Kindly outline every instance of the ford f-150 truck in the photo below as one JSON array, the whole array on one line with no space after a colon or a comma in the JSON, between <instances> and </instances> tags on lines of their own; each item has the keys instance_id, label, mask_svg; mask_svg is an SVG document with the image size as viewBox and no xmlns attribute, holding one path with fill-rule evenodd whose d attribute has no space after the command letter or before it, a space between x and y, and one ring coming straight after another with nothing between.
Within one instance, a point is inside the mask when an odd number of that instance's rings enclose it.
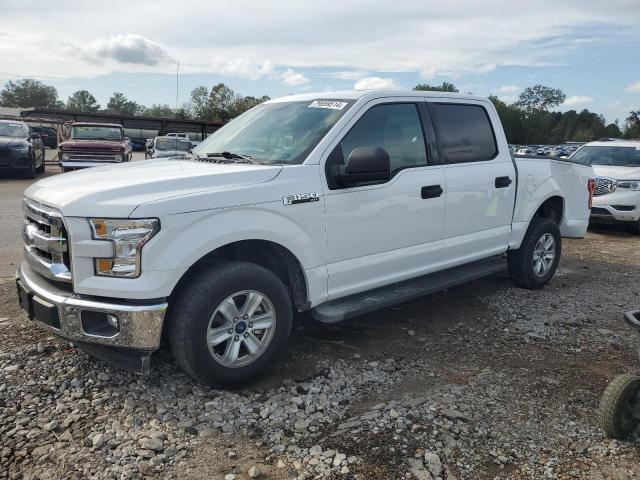
<instances>
[{"instance_id":1,"label":"ford f-150 truck","mask_svg":"<svg viewBox=\"0 0 640 480\"><path fill-rule=\"evenodd\" d=\"M131 160L132 154L131 140L124 136L123 126L116 124L74 122L71 127L70 139L59 144L59 164L63 172L89 167L102 166L106 164L127 162Z\"/></svg>"},{"instance_id":2,"label":"ford f-150 truck","mask_svg":"<svg viewBox=\"0 0 640 480\"><path fill-rule=\"evenodd\" d=\"M32 319L91 354L142 373L148 371L150 355L166 337L176 362L190 375L208 385L240 383L265 370L288 340L294 312L307 311L320 322L335 322L507 269L516 284L529 289L541 288L552 278L561 255L561 237L583 238L587 228L594 173L591 166L556 160L512 158L495 108L488 99L467 95L419 92L336 92L293 96L267 101L226 124L192 151L180 157L95 168L41 180L25 190L25 259L16 273L20 304Z\"/></svg>"}]
</instances>

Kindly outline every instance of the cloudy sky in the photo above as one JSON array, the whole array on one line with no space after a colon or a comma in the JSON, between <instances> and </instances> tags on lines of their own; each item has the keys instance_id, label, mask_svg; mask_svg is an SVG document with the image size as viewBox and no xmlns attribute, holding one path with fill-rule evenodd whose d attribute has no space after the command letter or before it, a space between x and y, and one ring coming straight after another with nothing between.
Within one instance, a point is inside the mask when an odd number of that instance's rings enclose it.
<instances>
[{"instance_id":1,"label":"cloudy sky","mask_svg":"<svg viewBox=\"0 0 640 480\"><path fill-rule=\"evenodd\" d=\"M0 0L0 81L32 76L55 86L64 100L76 89L89 89L103 105L114 90L144 104L163 103L176 104L176 64L180 63L179 102L187 101L193 87L224 82L241 94L278 96L307 91L378 88L410 89L418 83L454 82L461 90L487 96L494 94L511 103L524 87L538 83L560 88L568 95L563 110L588 108L602 113L611 121L625 118L628 110L640 108L640 0L532 0L526 1L464 0L449 2L425 0L324 0L320 2L300 0L167 1L161 0L58 1Z\"/></svg>"}]
</instances>

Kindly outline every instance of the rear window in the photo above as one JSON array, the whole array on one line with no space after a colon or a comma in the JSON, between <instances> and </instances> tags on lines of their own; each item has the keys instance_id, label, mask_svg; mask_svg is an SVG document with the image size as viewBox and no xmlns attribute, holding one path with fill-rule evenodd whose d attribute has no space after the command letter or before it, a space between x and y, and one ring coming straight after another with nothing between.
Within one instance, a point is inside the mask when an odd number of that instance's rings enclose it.
<instances>
[{"instance_id":1,"label":"rear window","mask_svg":"<svg viewBox=\"0 0 640 480\"><path fill-rule=\"evenodd\" d=\"M497 155L497 146L493 130L487 112L482 106L477 105L430 103L429 108L435 129L441 160L445 163L461 163L491 160Z\"/></svg>"}]
</instances>

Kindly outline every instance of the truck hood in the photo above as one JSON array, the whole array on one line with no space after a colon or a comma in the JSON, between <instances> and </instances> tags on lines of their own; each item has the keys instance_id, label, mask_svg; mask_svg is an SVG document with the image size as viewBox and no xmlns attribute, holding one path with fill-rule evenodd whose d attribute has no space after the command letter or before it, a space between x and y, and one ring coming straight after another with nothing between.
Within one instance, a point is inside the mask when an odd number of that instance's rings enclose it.
<instances>
[{"instance_id":1,"label":"truck hood","mask_svg":"<svg viewBox=\"0 0 640 480\"><path fill-rule=\"evenodd\" d=\"M8 137L0 137L0 147L7 147L16 144L22 143L28 141L24 138Z\"/></svg>"},{"instance_id":2,"label":"truck hood","mask_svg":"<svg viewBox=\"0 0 640 480\"><path fill-rule=\"evenodd\" d=\"M63 150L67 149L72 150L121 150L123 146L123 141L99 140L75 140L71 139L63 142L59 144L59 148Z\"/></svg>"},{"instance_id":3,"label":"truck hood","mask_svg":"<svg viewBox=\"0 0 640 480\"><path fill-rule=\"evenodd\" d=\"M593 168L596 175L600 177L607 177L619 180L640 180L640 167L613 166L605 165L593 165Z\"/></svg>"},{"instance_id":4,"label":"truck hood","mask_svg":"<svg viewBox=\"0 0 640 480\"><path fill-rule=\"evenodd\" d=\"M276 177L281 170L282 166L265 166L246 164L217 164L187 160L164 160L142 161L85 169L46 178L35 183L25 191L25 196L44 204L58 209L66 216L102 216L116 218L126 218L139 206L146 203L200 192L234 188L266 182Z\"/></svg>"}]
</instances>

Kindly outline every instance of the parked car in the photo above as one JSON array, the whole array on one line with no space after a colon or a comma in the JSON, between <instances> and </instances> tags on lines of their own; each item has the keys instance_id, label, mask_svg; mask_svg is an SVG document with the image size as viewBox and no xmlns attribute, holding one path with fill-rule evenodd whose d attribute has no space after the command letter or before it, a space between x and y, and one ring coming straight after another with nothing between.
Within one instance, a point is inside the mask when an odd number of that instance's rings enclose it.
<instances>
[{"instance_id":1,"label":"parked car","mask_svg":"<svg viewBox=\"0 0 640 480\"><path fill-rule=\"evenodd\" d=\"M264 371L287 343L294 311L309 311L318 322L333 323L507 269L515 283L527 289L541 288L552 279L560 258L563 237L581 238L587 229L593 170L590 166L546 159L512 158L494 105L484 97L436 92L357 92L293 95L262 103L216 131L184 158L171 161L153 160L41 180L25 191L27 229L52 229L51 235L68 239L64 244L45 242L46 263L34 252L30 237L26 235L26 258L17 273L21 305L40 324L98 357L145 374L163 335L168 341L175 360L189 375L209 385L240 383Z\"/></svg>"},{"instance_id":2,"label":"parked car","mask_svg":"<svg viewBox=\"0 0 640 480\"><path fill-rule=\"evenodd\" d=\"M33 131L39 134L43 142L44 146L51 148L57 148L58 144L57 137L57 131L52 127L38 126L31 127Z\"/></svg>"},{"instance_id":3,"label":"parked car","mask_svg":"<svg viewBox=\"0 0 640 480\"><path fill-rule=\"evenodd\" d=\"M174 137L190 140L188 133L168 133L162 136L169 137Z\"/></svg>"},{"instance_id":4,"label":"parked car","mask_svg":"<svg viewBox=\"0 0 640 480\"><path fill-rule=\"evenodd\" d=\"M150 157L153 158L162 158L180 156L190 151L193 147L192 143L188 140L178 137L165 137L156 137L151 148Z\"/></svg>"},{"instance_id":5,"label":"parked car","mask_svg":"<svg viewBox=\"0 0 640 480\"><path fill-rule=\"evenodd\" d=\"M613 140L615 141L595 142L587 143L570 157L572 161L592 166L596 174L593 204L591 211L591 220L595 223L610 223L625 224L631 227L636 233L640 233L640 141Z\"/></svg>"},{"instance_id":6,"label":"parked car","mask_svg":"<svg viewBox=\"0 0 640 480\"><path fill-rule=\"evenodd\" d=\"M0 172L18 172L27 178L35 178L37 173L43 173L45 170L45 156L43 143L38 133L34 132L26 123L18 121L4 120L0 120Z\"/></svg>"},{"instance_id":7,"label":"parked car","mask_svg":"<svg viewBox=\"0 0 640 480\"><path fill-rule=\"evenodd\" d=\"M118 124L77 122L72 124L70 139L59 144L59 164L64 172L79 169L116 163L129 162L132 156L132 149L130 140L124 134L122 126Z\"/></svg>"}]
</instances>

